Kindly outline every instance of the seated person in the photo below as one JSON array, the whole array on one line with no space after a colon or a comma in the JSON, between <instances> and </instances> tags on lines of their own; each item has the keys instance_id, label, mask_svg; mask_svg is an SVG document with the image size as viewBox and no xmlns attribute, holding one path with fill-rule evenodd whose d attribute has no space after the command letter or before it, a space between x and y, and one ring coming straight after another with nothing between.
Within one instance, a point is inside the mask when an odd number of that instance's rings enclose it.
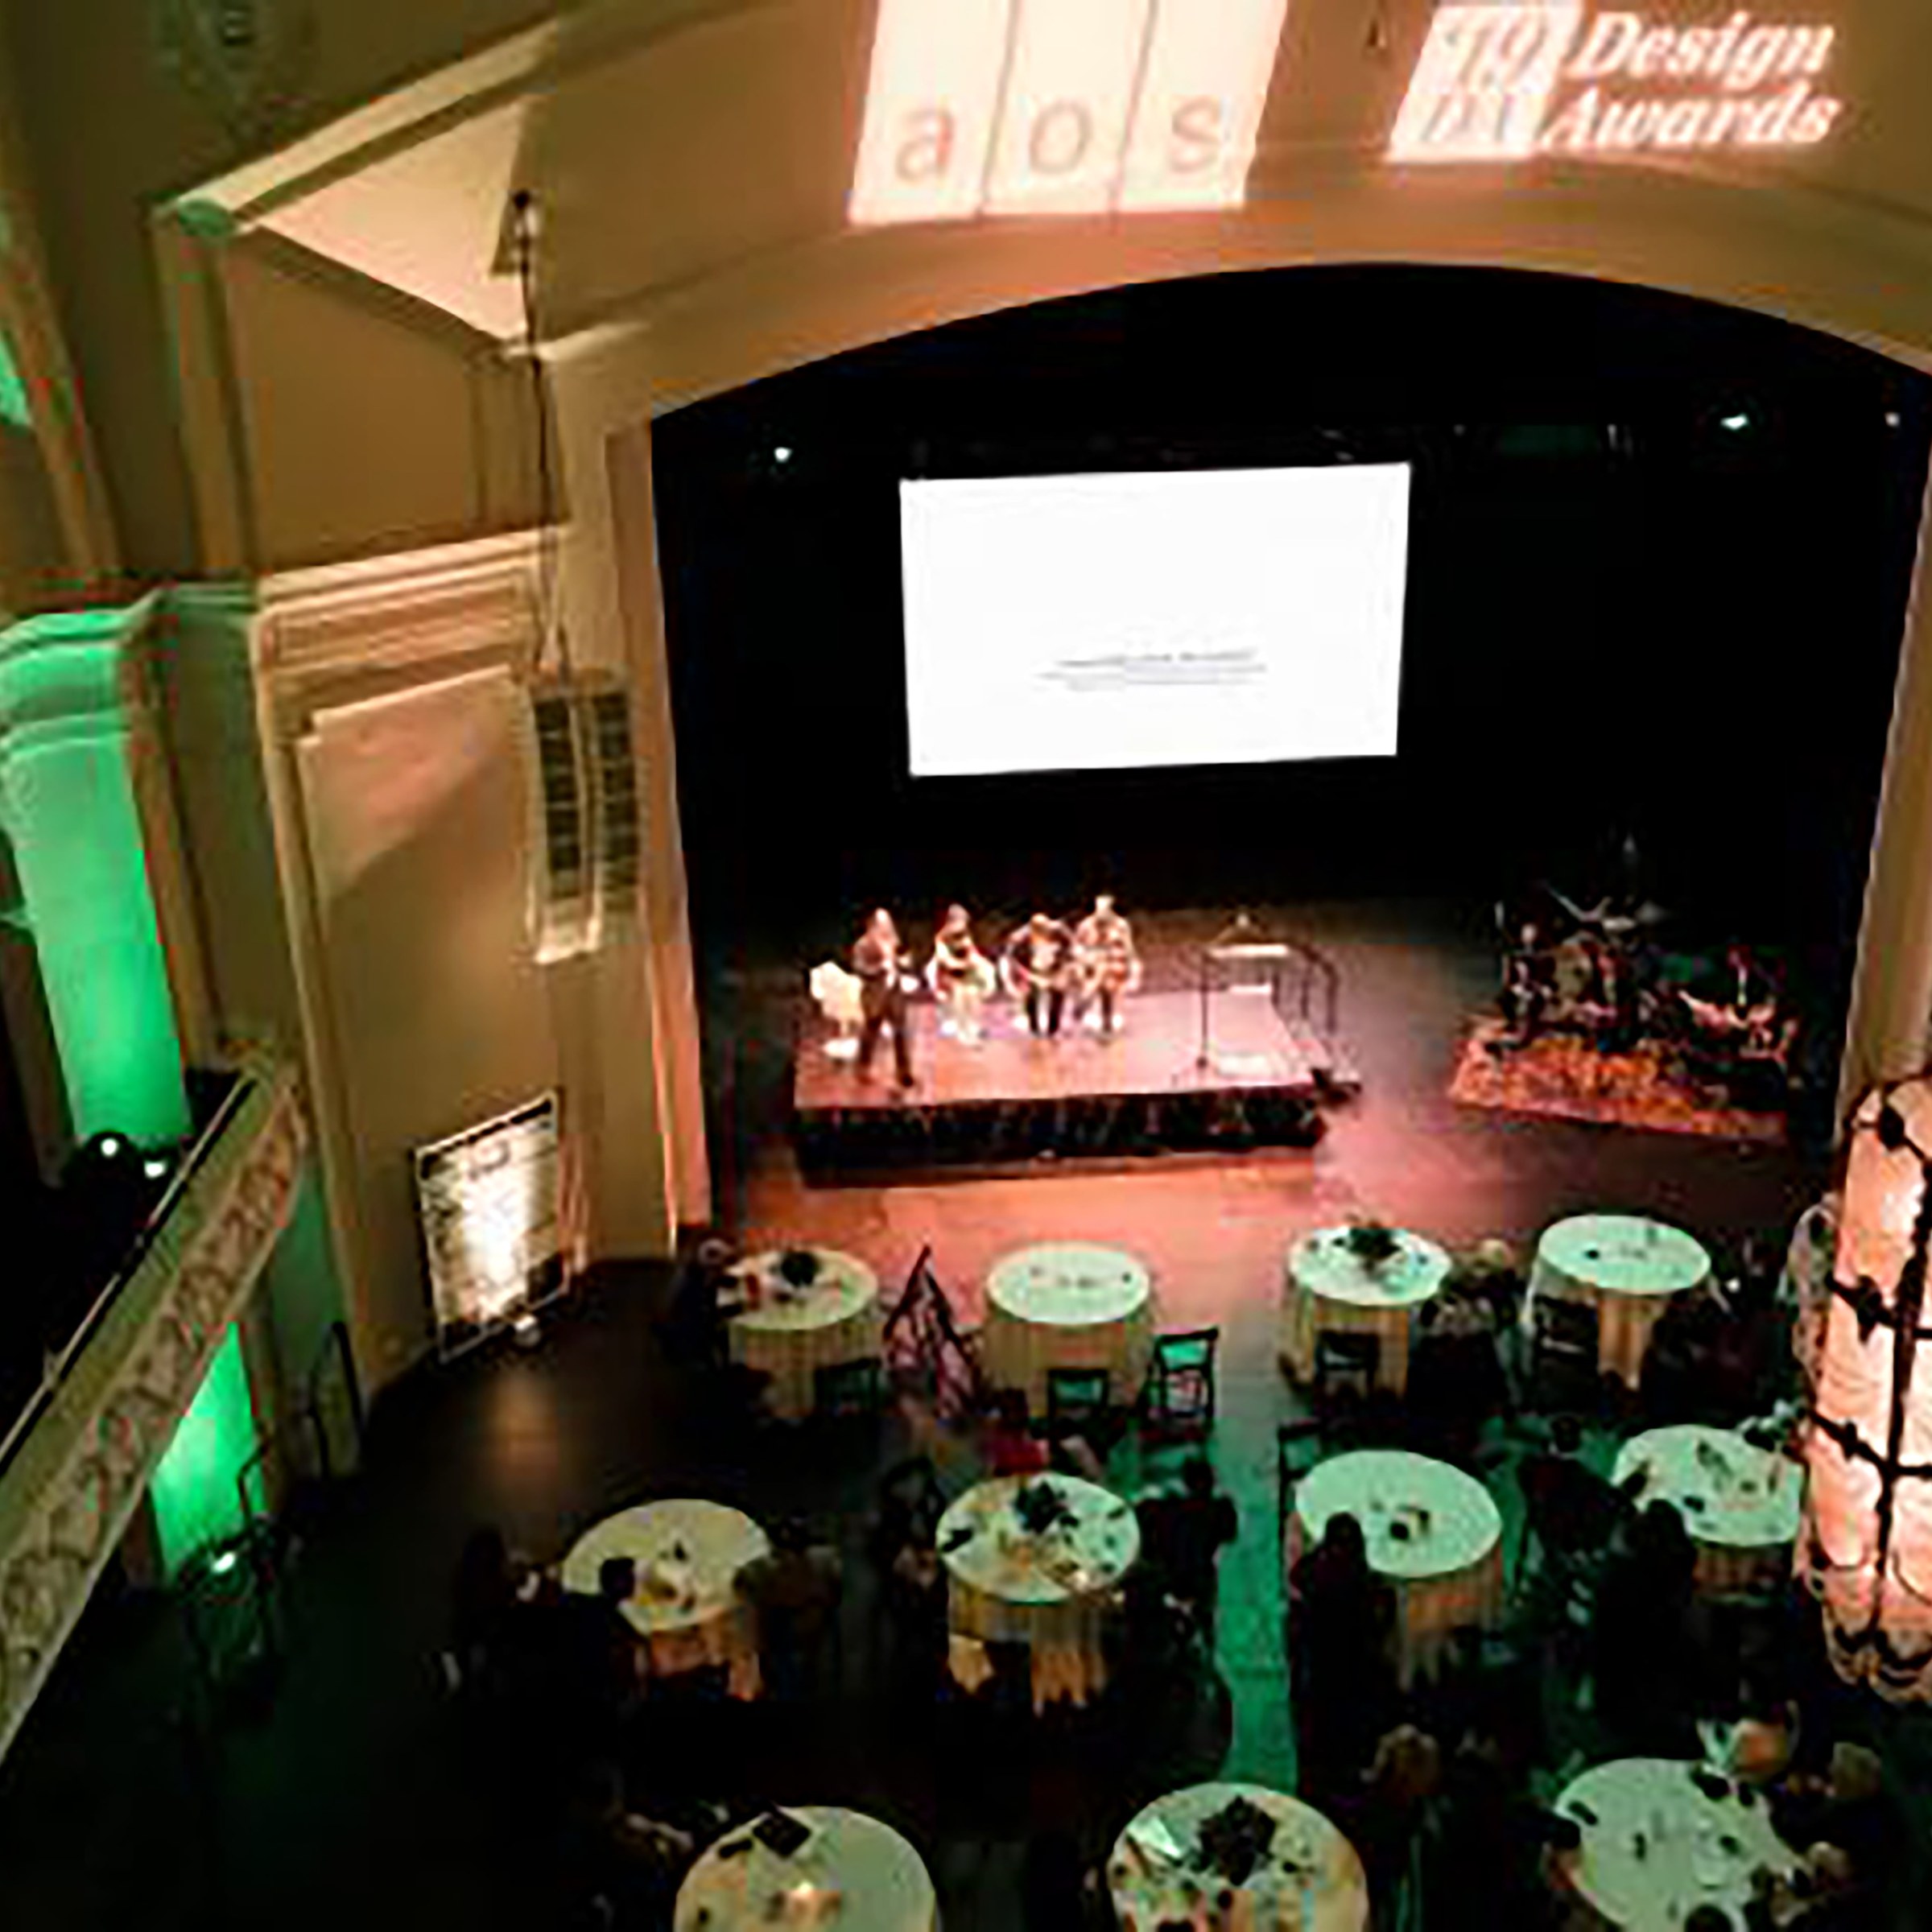
<instances>
[{"instance_id":1,"label":"seated person","mask_svg":"<svg viewBox=\"0 0 1932 1932\"><path fill-rule=\"evenodd\" d=\"M966 907L956 903L949 907L935 936L933 951L927 968L927 980L941 1013L940 1030L968 1045L978 1045L982 1037L982 1016L985 1002L995 989L996 976L993 965L977 948Z\"/></svg>"},{"instance_id":2,"label":"seated person","mask_svg":"<svg viewBox=\"0 0 1932 1932\"><path fill-rule=\"evenodd\" d=\"M734 1580L737 1593L757 1616L761 1657L769 1687L780 1695L802 1692L836 1618L842 1596L842 1573L837 1554L828 1546L814 1544L804 1524L788 1517L773 1526L769 1552L742 1567Z\"/></svg>"},{"instance_id":3,"label":"seated person","mask_svg":"<svg viewBox=\"0 0 1932 1932\"><path fill-rule=\"evenodd\" d=\"M1823 1843L1841 1849L1860 1885L1880 1885L1901 1852L1900 1819L1884 1787L1883 1765L1876 1753L1864 1746L1841 1741L1834 1747L1824 1775L1793 1774L1772 1797L1772 1819L1785 1843L1801 1849Z\"/></svg>"},{"instance_id":4,"label":"seated person","mask_svg":"<svg viewBox=\"0 0 1932 1932\"><path fill-rule=\"evenodd\" d=\"M1657 1501L1630 1520L1614 1546L1596 1588L1591 1632L1596 1711L1602 1720L1620 1732L1635 1755L1687 1756L1695 1739L1690 1715L1699 1664L1693 1623L1695 1551L1676 1509Z\"/></svg>"},{"instance_id":5,"label":"seated person","mask_svg":"<svg viewBox=\"0 0 1932 1932\"><path fill-rule=\"evenodd\" d=\"M1195 1457L1183 1468L1181 1494L1168 1499L1159 1530L1165 1545L1159 1555L1171 1596L1190 1609L1209 1641L1212 1641L1218 1593L1218 1558L1222 1549L1236 1539L1239 1520L1232 1501L1217 1489L1212 1466L1204 1458Z\"/></svg>"},{"instance_id":6,"label":"seated person","mask_svg":"<svg viewBox=\"0 0 1932 1932\"><path fill-rule=\"evenodd\" d=\"M1073 935L1081 1007L1096 1022L1101 1032L1111 1035L1119 1025L1120 1001L1138 987L1141 971L1129 922L1117 910L1112 894L1097 895L1092 911L1080 922Z\"/></svg>"},{"instance_id":7,"label":"seated person","mask_svg":"<svg viewBox=\"0 0 1932 1932\"><path fill-rule=\"evenodd\" d=\"M1008 1389L999 1392L992 1419L981 1436L981 1452L993 1477L1034 1476L1045 1472L1051 1460L1045 1444L1030 1432L1026 1396L1018 1390Z\"/></svg>"},{"instance_id":8,"label":"seated person","mask_svg":"<svg viewBox=\"0 0 1932 1932\"><path fill-rule=\"evenodd\" d=\"M690 1246L679 1261L673 1278L668 1303L659 1331L672 1360L686 1364L720 1366L729 1356L728 1323L739 1296L731 1271L736 1256L731 1243L715 1236L705 1236Z\"/></svg>"},{"instance_id":9,"label":"seated person","mask_svg":"<svg viewBox=\"0 0 1932 1932\"><path fill-rule=\"evenodd\" d=\"M1010 936L1001 956L1001 972L1009 996L1024 1006L1028 1026L1034 1037L1054 1037L1059 1034L1067 995L1075 981L1074 935L1063 923L1042 910L1036 912Z\"/></svg>"}]
</instances>

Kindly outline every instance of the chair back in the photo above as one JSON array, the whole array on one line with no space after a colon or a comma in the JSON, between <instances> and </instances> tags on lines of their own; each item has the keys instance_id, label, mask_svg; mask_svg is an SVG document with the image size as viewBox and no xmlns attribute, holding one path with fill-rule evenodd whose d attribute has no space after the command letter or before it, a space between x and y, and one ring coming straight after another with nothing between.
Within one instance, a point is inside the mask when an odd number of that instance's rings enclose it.
<instances>
[{"instance_id":1,"label":"chair back","mask_svg":"<svg viewBox=\"0 0 1932 1932\"><path fill-rule=\"evenodd\" d=\"M900 1297L890 1311L883 1324L881 1348L885 1362L895 1385L930 1398L939 1414L954 1420L977 1411L986 1393L977 1356L935 1272L931 1244L923 1247L910 1272Z\"/></svg>"},{"instance_id":2,"label":"chair back","mask_svg":"<svg viewBox=\"0 0 1932 1932\"><path fill-rule=\"evenodd\" d=\"M1277 1431L1278 1526L1286 1550L1289 1525L1293 1513L1295 1488L1322 1459L1323 1446L1320 1422L1316 1418L1305 1418L1280 1424Z\"/></svg>"},{"instance_id":3,"label":"chair back","mask_svg":"<svg viewBox=\"0 0 1932 1932\"><path fill-rule=\"evenodd\" d=\"M1206 1435L1213 1427L1216 1403L1216 1367L1220 1330L1216 1327L1157 1335L1142 1401L1142 1423L1158 1434Z\"/></svg>"},{"instance_id":4,"label":"chair back","mask_svg":"<svg viewBox=\"0 0 1932 1932\"><path fill-rule=\"evenodd\" d=\"M1052 1438L1080 1433L1091 1426L1105 1421L1109 1406L1109 1377L1107 1369L1051 1368L1047 1372L1046 1433Z\"/></svg>"},{"instance_id":5,"label":"chair back","mask_svg":"<svg viewBox=\"0 0 1932 1932\"><path fill-rule=\"evenodd\" d=\"M1372 1332L1326 1330L1318 1332L1315 1341L1313 1389L1319 1407L1343 1398L1365 1405L1374 1393L1379 1376L1381 1348L1380 1338Z\"/></svg>"},{"instance_id":6,"label":"chair back","mask_svg":"<svg viewBox=\"0 0 1932 1932\"><path fill-rule=\"evenodd\" d=\"M883 1406L884 1386L882 1364L877 1357L870 1357L817 1367L814 1373L814 1413L821 1418L852 1418L877 1415Z\"/></svg>"},{"instance_id":7,"label":"chair back","mask_svg":"<svg viewBox=\"0 0 1932 1932\"><path fill-rule=\"evenodd\" d=\"M1532 1335L1538 1352L1574 1355L1586 1359L1594 1369L1600 1340L1599 1311L1592 1302L1542 1294L1535 1298L1532 1308Z\"/></svg>"}]
</instances>

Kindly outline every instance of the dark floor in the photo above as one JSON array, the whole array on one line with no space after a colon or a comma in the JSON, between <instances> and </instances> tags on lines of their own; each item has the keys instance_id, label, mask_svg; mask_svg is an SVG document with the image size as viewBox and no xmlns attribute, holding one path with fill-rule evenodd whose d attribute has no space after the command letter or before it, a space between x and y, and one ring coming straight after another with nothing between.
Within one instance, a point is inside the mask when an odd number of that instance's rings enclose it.
<instances>
[{"instance_id":1,"label":"dark floor","mask_svg":"<svg viewBox=\"0 0 1932 1932\"><path fill-rule=\"evenodd\" d=\"M1044 1738L1005 1790L960 1791L947 1737L929 1712L894 1703L873 1641L857 1535L885 1443L732 1439L663 1364L649 1320L662 1275L647 1266L605 1269L553 1323L539 1351L486 1353L413 1377L378 1406L364 1471L295 1564L285 1593L287 1664L266 1713L210 1728L182 1724L191 1686L175 1626L159 1605L132 1598L100 1602L0 1773L0 1926L555 1925L542 1804L463 1734L435 1672L450 1566L469 1527L489 1519L535 1555L558 1555L588 1522L650 1493L707 1493L766 1519L800 1512L841 1538L852 1557L841 1694L802 1724L753 1710L733 1729L686 1741L694 1777L729 1778L774 1799L848 1802L900 1823L931 1863L948 1931L1018 1926L1015 1880L1026 1825L1053 1818L1101 1843L1148 1795L1217 1773L1289 1784L1295 1771L1281 1646L1271 1435L1292 1404L1274 1367L1274 1319L1281 1253L1298 1232L1358 1208L1458 1243L1495 1232L1527 1240L1547 1220L1583 1206L1649 1209L1715 1238L1786 1224L1820 1182L1814 1163L1792 1152L1459 1113L1443 1098L1462 1016L1488 981L1480 927L1434 910L1315 909L1300 922L1344 967L1344 1030L1367 1085L1319 1150L1228 1162L1190 1158L1099 1174L1053 1170L901 1187L807 1190L768 1137L729 1176L728 1200L749 1237L833 1238L894 1278L930 1238L943 1276L970 1304L988 1261L1018 1241L1080 1234L1121 1241L1152 1261L1167 1323L1220 1323L1225 1348L1216 1461L1243 1508L1244 1536L1226 1561L1216 1665L1147 1708ZM782 1018L746 1026L732 1089L745 1123L782 1084ZM1130 1443L1113 1476L1125 1488L1146 1475ZM1588 1727L1558 1726L1562 1750L1590 1752Z\"/></svg>"}]
</instances>

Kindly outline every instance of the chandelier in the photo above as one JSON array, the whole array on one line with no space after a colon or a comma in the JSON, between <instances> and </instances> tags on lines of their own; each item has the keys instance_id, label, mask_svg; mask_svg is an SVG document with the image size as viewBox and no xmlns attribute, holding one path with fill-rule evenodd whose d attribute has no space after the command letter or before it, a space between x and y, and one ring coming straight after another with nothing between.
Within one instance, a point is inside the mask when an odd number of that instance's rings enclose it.
<instances>
[{"instance_id":1,"label":"chandelier","mask_svg":"<svg viewBox=\"0 0 1932 1932\"><path fill-rule=\"evenodd\" d=\"M1897 1702L1932 1699L1932 1350L1926 1350L1928 1249L1932 1247L1932 1077L1923 1075L1868 1092L1852 1117L1838 1249L1814 1384L1805 1530L1798 1550L1798 1571L1822 1604L1828 1651L1839 1674Z\"/></svg>"}]
</instances>

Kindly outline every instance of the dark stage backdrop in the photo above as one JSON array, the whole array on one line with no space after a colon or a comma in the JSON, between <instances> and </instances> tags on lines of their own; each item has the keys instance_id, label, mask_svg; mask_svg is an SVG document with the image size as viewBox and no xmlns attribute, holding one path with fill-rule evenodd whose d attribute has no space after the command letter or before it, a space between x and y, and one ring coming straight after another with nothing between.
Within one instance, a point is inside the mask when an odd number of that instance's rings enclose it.
<instances>
[{"instance_id":1,"label":"dark stage backdrop","mask_svg":"<svg viewBox=\"0 0 1932 1932\"><path fill-rule=\"evenodd\" d=\"M1587 889L1592 859L1634 830L1662 895L1703 933L1736 931L1809 954L1817 989L1841 988L1862 892L1932 416L1925 382L1884 359L1773 320L1638 289L1517 273L1379 267L1237 274L1121 291L1014 311L845 355L673 413L655 425L655 463L683 816L698 939L704 954L816 955L882 900L919 931L955 895L993 916L1114 886L1129 907L1418 893L1492 895L1542 873ZM896 487L901 477L1397 460L1415 464L1400 758L1336 764L916 781L906 774Z\"/></svg>"}]
</instances>

